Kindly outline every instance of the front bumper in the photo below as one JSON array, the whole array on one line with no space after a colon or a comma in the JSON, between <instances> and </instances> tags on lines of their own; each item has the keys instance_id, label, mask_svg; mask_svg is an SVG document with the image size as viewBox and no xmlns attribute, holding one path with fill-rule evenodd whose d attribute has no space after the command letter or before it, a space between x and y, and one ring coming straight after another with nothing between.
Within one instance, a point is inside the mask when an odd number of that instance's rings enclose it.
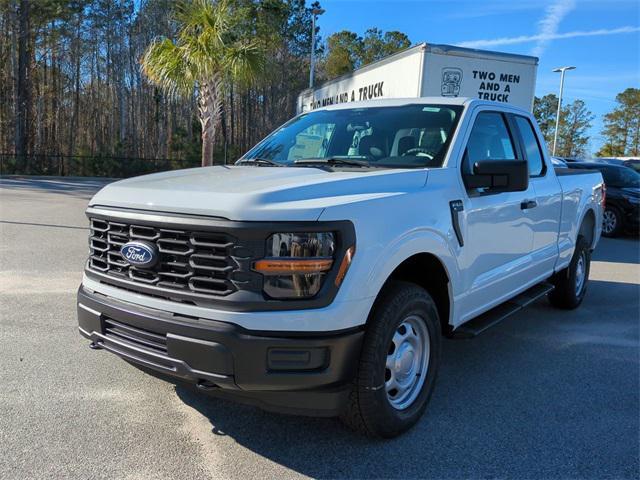
<instances>
[{"instance_id":1,"label":"front bumper","mask_svg":"<svg viewBox=\"0 0 640 480\"><path fill-rule=\"evenodd\" d=\"M349 383L355 376L364 330L354 329L344 332L325 332L321 334L249 331L234 324L178 315L123 302L88 290L81 286L78 292L78 320L80 333L92 342L92 347L107 350L135 365L170 380L192 383L208 393L258 405L266 409L289 413L331 416L339 414L347 399Z\"/></svg>"}]
</instances>

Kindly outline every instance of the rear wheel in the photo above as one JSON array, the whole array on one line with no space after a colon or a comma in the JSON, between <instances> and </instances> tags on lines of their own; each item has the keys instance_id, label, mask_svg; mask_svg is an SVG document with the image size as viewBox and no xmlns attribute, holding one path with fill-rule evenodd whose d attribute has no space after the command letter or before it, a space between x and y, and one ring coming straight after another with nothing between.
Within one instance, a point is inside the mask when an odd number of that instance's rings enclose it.
<instances>
[{"instance_id":1,"label":"rear wheel","mask_svg":"<svg viewBox=\"0 0 640 480\"><path fill-rule=\"evenodd\" d=\"M441 329L435 303L426 291L414 284L403 282L394 282L387 286L377 302L367 327L356 379L351 392L349 404L342 418L347 425L369 436L388 438L399 435L415 424L424 412L434 386L438 368L441 344Z\"/></svg>"},{"instance_id":2,"label":"rear wheel","mask_svg":"<svg viewBox=\"0 0 640 480\"><path fill-rule=\"evenodd\" d=\"M622 216L618 209L611 207L606 207L603 213L602 234L607 237L613 237L618 236L622 228Z\"/></svg>"},{"instance_id":3,"label":"rear wheel","mask_svg":"<svg viewBox=\"0 0 640 480\"><path fill-rule=\"evenodd\" d=\"M549 295L550 302L556 307L566 309L573 309L579 306L583 299L585 294L589 276L591 255L590 246L587 241L583 236L579 236L576 243L576 248L569 266L556 274L552 280L555 288Z\"/></svg>"}]
</instances>

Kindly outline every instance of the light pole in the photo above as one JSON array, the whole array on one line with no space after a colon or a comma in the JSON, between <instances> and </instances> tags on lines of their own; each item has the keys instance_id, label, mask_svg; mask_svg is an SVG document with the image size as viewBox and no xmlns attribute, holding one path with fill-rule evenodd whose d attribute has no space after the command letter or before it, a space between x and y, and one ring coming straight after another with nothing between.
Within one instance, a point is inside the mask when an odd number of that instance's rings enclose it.
<instances>
[{"instance_id":1,"label":"light pole","mask_svg":"<svg viewBox=\"0 0 640 480\"><path fill-rule=\"evenodd\" d=\"M553 72L561 72L560 87L557 112L556 119L556 125L554 134L554 138L552 152L552 156L553 154L555 157L558 134L560 116L561 114L561 109L563 92L564 82L564 76L566 71L575 69L575 66L566 66L553 69Z\"/></svg>"},{"instance_id":2,"label":"light pole","mask_svg":"<svg viewBox=\"0 0 640 480\"><path fill-rule=\"evenodd\" d=\"M312 16L312 29L311 52L310 69L309 88L313 88L314 82L315 64L316 30L316 20L317 16L322 15L326 10L319 8L315 8L311 10Z\"/></svg>"}]
</instances>

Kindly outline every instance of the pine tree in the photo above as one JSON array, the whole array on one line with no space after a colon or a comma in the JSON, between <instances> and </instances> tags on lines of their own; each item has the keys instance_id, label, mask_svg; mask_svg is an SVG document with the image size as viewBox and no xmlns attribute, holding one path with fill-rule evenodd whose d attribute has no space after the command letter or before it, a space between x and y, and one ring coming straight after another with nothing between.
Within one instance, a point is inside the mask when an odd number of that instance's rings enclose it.
<instances>
[{"instance_id":1,"label":"pine tree","mask_svg":"<svg viewBox=\"0 0 640 480\"><path fill-rule=\"evenodd\" d=\"M599 156L640 156L640 89L634 88L628 88L616 96L616 102L619 104L611 112L605 115L604 120L604 127L602 134L606 138L605 143L598 153Z\"/></svg>"}]
</instances>

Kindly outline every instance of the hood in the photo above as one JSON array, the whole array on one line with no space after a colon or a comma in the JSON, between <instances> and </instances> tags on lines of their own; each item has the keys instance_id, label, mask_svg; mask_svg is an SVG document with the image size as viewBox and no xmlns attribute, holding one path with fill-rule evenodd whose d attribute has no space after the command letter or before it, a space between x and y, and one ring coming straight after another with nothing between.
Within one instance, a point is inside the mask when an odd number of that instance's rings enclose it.
<instances>
[{"instance_id":1,"label":"hood","mask_svg":"<svg viewBox=\"0 0 640 480\"><path fill-rule=\"evenodd\" d=\"M289 167L217 166L159 173L119 181L106 186L89 201L91 206L106 206L174 213L194 214L220 217L235 220L262 221L279 220L317 220L324 209L332 206L401 194L424 187L427 177L427 170L388 170L328 171L317 168Z\"/></svg>"}]
</instances>

